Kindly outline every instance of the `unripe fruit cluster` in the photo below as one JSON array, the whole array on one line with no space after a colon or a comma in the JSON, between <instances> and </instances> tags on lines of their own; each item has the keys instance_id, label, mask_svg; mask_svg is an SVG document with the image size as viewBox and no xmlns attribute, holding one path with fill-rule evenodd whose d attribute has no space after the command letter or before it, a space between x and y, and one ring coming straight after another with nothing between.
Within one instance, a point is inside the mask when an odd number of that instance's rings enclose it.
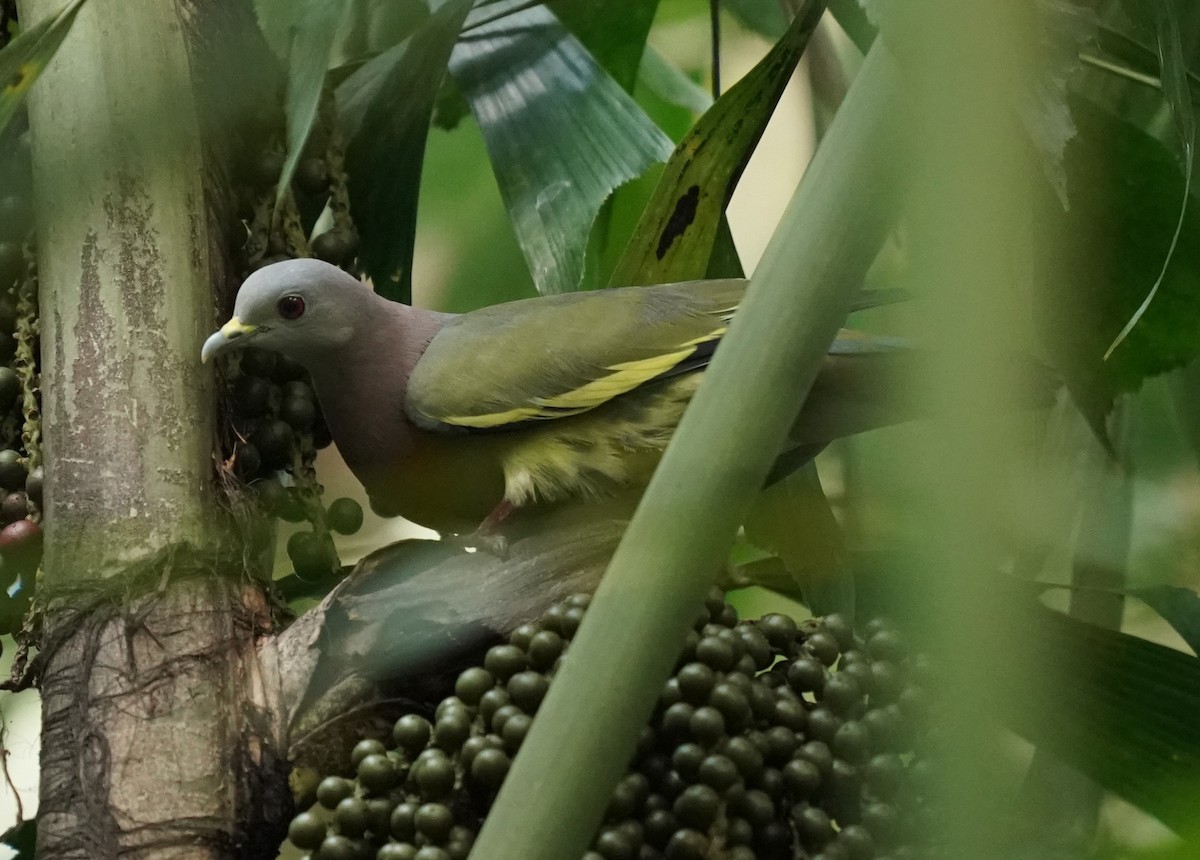
<instances>
[{"instance_id":1,"label":"unripe fruit cluster","mask_svg":"<svg viewBox=\"0 0 1200 860\"><path fill-rule=\"evenodd\" d=\"M584 860L744 860L896 860L915 857L920 834L912 825L923 802L914 747L927 733L925 696L920 678L930 671L924 660L910 656L902 635L883 621L870 622L859 635L838 615L797 624L784 614L740 622L720 593L713 593L696 621L628 770L615 789L602 826ZM294 818L288 836L312 860L463 860L583 618L589 599L581 594L552 607L536 622L516 628L506 643L488 649L480 665L459 674L453 695L439 703L431 720L412 712L399 717L389 741L362 740L349 756L354 776L327 776L317 787L317 805Z\"/></svg>"}]
</instances>

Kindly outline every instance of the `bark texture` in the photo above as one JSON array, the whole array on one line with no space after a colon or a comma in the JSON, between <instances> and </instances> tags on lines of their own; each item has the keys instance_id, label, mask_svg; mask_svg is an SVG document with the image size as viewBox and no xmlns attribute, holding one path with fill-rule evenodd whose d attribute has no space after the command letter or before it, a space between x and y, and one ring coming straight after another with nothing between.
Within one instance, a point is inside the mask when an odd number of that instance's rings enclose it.
<instances>
[{"instance_id":1,"label":"bark texture","mask_svg":"<svg viewBox=\"0 0 1200 860\"><path fill-rule=\"evenodd\" d=\"M224 290L228 265L213 201L229 196L213 186L212 146L202 142L212 120L196 99L198 56L221 39L205 31L205 22L230 19L230 5L214 0L90 0L30 101L38 227L46 472L44 515L46 532L42 688L44 715L38 855L49 859L274 857L290 810L276 687L263 678L255 644L270 628L270 611L248 571L248 536L223 515L213 477L213 388L211 372L198 362L199 347L216 318L213 295ZM54 12L60 0L24 0L20 12L28 23Z\"/></svg>"}]
</instances>

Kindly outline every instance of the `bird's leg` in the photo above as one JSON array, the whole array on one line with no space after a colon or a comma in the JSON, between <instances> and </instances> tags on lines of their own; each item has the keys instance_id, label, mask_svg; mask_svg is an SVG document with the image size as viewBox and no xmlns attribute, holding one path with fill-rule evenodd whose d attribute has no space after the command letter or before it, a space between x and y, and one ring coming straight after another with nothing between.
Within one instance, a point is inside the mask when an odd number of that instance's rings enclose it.
<instances>
[{"instance_id":1,"label":"bird's leg","mask_svg":"<svg viewBox=\"0 0 1200 860\"><path fill-rule=\"evenodd\" d=\"M494 535L499 526L515 512L516 506L506 498L501 500L480 525L477 532L490 535Z\"/></svg>"}]
</instances>

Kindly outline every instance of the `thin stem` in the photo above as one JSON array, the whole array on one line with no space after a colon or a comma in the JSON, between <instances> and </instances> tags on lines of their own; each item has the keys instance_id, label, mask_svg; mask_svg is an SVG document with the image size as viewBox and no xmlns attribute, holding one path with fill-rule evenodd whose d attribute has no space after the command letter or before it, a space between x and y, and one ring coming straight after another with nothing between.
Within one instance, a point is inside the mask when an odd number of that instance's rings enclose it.
<instances>
[{"instance_id":1,"label":"thin stem","mask_svg":"<svg viewBox=\"0 0 1200 860\"><path fill-rule=\"evenodd\" d=\"M721 28L720 21L720 0L710 0L711 63L712 77L711 87L713 100L716 101L721 95L720 59Z\"/></svg>"},{"instance_id":2,"label":"thin stem","mask_svg":"<svg viewBox=\"0 0 1200 860\"><path fill-rule=\"evenodd\" d=\"M896 158L880 159L878 153L904 154L895 107L899 102L894 63L879 49L866 60L759 265L745 301L648 488L572 644L571 655L556 678L481 831L472 856L501 860L555 860L582 856L595 833L613 789L626 766L699 605L714 582L731 545L736 527L745 516L853 299L895 216Z\"/></svg>"}]
</instances>

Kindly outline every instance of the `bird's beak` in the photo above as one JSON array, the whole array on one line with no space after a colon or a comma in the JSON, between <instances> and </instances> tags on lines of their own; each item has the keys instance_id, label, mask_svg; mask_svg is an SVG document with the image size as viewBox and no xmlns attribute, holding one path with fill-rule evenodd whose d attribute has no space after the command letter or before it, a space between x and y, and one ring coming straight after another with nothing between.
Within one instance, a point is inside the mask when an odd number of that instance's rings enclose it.
<instances>
[{"instance_id":1,"label":"bird's beak","mask_svg":"<svg viewBox=\"0 0 1200 860\"><path fill-rule=\"evenodd\" d=\"M245 324L235 315L217 331L208 338L202 347L201 356L202 363L206 362L212 356L223 350L235 341L241 338L251 334L257 330L257 326Z\"/></svg>"}]
</instances>

